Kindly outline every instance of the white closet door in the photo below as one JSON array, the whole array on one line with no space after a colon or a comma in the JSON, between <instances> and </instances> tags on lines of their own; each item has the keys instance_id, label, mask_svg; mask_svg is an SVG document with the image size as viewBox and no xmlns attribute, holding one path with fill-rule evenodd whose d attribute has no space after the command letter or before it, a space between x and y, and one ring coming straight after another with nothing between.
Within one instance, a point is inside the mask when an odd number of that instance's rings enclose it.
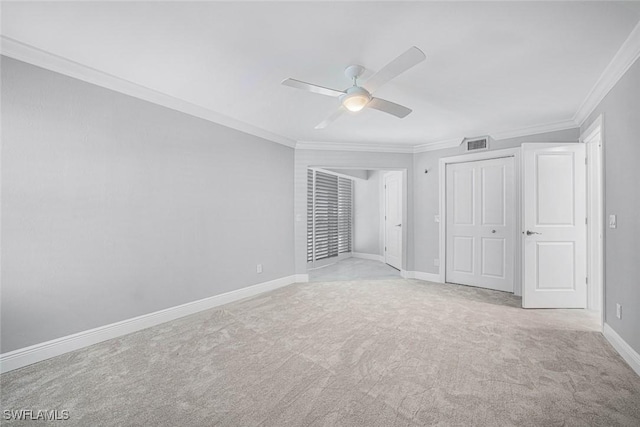
<instances>
[{"instance_id":1,"label":"white closet door","mask_svg":"<svg viewBox=\"0 0 640 427\"><path fill-rule=\"evenodd\" d=\"M482 287L513 293L514 281L515 202L514 183L514 157L493 159L455 164L447 164L446 169L446 282Z\"/></svg>"}]
</instances>

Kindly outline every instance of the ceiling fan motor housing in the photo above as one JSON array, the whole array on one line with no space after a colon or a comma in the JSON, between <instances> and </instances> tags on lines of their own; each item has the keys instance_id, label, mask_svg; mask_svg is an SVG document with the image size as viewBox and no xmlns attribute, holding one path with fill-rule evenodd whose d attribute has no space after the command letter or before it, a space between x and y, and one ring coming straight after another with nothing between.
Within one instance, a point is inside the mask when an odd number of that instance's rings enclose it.
<instances>
[{"instance_id":1,"label":"ceiling fan motor housing","mask_svg":"<svg viewBox=\"0 0 640 427\"><path fill-rule=\"evenodd\" d=\"M361 76L363 73L365 69L363 66L359 65L351 65L346 68L344 72L347 77L352 80Z\"/></svg>"},{"instance_id":2,"label":"ceiling fan motor housing","mask_svg":"<svg viewBox=\"0 0 640 427\"><path fill-rule=\"evenodd\" d=\"M371 99L370 93L365 89L361 87L357 86L353 86L346 90L346 94L340 96L340 100L343 106L350 111L355 112L362 110Z\"/></svg>"}]
</instances>

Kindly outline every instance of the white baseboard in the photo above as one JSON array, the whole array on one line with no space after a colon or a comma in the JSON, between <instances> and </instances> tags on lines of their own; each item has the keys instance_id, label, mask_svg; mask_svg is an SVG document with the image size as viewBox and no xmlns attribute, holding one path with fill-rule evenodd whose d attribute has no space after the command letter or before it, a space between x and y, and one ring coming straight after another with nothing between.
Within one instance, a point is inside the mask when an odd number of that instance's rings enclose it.
<instances>
[{"instance_id":1,"label":"white baseboard","mask_svg":"<svg viewBox=\"0 0 640 427\"><path fill-rule=\"evenodd\" d=\"M604 336L620 355L639 376L640 374L640 355L605 322L603 332Z\"/></svg>"},{"instance_id":2,"label":"white baseboard","mask_svg":"<svg viewBox=\"0 0 640 427\"><path fill-rule=\"evenodd\" d=\"M212 308L266 292L298 282L308 282L308 274L299 274L285 277L269 281L173 307L70 335L9 352L0 355L0 373L7 372L66 353L121 336Z\"/></svg>"},{"instance_id":3,"label":"white baseboard","mask_svg":"<svg viewBox=\"0 0 640 427\"><path fill-rule=\"evenodd\" d=\"M401 273L402 277L409 279L415 279L432 282L437 283L441 283L439 274L433 273L429 273L417 271L404 271L404 269Z\"/></svg>"},{"instance_id":4,"label":"white baseboard","mask_svg":"<svg viewBox=\"0 0 640 427\"><path fill-rule=\"evenodd\" d=\"M381 255L365 253L352 252L351 255L352 257L371 260L382 262L384 262L384 257Z\"/></svg>"},{"instance_id":5,"label":"white baseboard","mask_svg":"<svg viewBox=\"0 0 640 427\"><path fill-rule=\"evenodd\" d=\"M401 269L400 272L401 277L405 279L412 279L414 278L414 274L415 272Z\"/></svg>"},{"instance_id":6,"label":"white baseboard","mask_svg":"<svg viewBox=\"0 0 640 427\"><path fill-rule=\"evenodd\" d=\"M295 277L295 283L305 283L309 282L309 274L297 274L293 277Z\"/></svg>"}]
</instances>

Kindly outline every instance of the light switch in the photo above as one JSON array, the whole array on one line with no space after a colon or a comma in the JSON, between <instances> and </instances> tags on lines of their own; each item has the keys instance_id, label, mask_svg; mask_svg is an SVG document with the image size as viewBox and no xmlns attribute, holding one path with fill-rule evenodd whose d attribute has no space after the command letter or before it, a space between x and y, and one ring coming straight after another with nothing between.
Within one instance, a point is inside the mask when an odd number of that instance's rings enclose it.
<instances>
[{"instance_id":1,"label":"light switch","mask_svg":"<svg viewBox=\"0 0 640 427\"><path fill-rule=\"evenodd\" d=\"M440 221L440 215L435 215L434 220L437 223L441 222Z\"/></svg>"},{"instance_id":2,"label":"light switch","mask_svg":"<svg viewBox=\"0 0 640 427\"><path fill-rule=\"evenodd\" d=\"M613 229L617 228L617 220L616 215L609 215L609 228Z\"/></svg>"}]
</instances>

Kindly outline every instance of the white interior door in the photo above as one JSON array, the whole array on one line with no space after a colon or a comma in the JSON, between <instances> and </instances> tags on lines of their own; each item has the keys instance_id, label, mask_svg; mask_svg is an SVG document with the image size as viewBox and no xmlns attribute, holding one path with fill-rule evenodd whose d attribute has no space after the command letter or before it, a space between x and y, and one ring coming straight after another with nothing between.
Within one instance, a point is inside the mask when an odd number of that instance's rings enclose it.
<instances>
[{"instance_id":1,"label":"white interior door","mask_svg":"<svg viewBox=\"0 0 640 427\"><path fill-rule=\"evenodd\" d=\"M560 145L559 144L522 144L523 170L523 308L585 308L587 300L586 277L586 185L585 144Z\"/></svg>"},{"instance_id":2,"label":"white interior door","mask_svg":"<svg viewBox=\"0 0 640 427\"><path fill-rule=\"evenodd\" d=\"M384 193L385 219L384 223L385 237L385 250L384 254L385 262L395 268L401 271L402 263L402 172L389 172L384 175Z\"/></svg>"},{"instance_id":3,"label":"white interior door","mask_svg":"<svg viewBox=\"0 0 640 427\"><path fill-rule=\"evenodd\" d=\"M509 292L514 291L514 270L515 260L514 251L515 229L514 157L493 159L446 165L446 282L475 286Z\"/></svg>"}]
</instances>

